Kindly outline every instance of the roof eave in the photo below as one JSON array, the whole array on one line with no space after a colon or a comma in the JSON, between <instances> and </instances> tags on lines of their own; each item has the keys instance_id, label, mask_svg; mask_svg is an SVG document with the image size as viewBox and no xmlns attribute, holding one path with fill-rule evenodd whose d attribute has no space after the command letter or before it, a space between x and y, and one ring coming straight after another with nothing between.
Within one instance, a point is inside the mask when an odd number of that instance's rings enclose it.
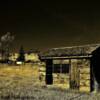
<instances>
[{"instance_id":1,"label":"roof eave","mask_svg":"<svg viewBox=\"0 0 100 100\"><path fill-rule=\"evenodd\" d=\"M93 56L91 55L86 55L82 56L42 56L41 59L78 59L87 58L91 58Z\"/></svg>"}]
</instances>

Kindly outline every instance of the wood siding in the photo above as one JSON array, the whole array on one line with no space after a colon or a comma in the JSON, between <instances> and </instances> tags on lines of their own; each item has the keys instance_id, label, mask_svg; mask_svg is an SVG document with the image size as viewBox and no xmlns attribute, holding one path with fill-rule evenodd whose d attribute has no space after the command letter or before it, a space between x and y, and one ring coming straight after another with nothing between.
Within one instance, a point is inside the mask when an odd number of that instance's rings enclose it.
<instances>
[{"instance_id":1,"label":"wood siding","mask_svg":"<svg viewBox=\"0 0 100 100\"><path fill-rule=\"evenodd\" d=\"M90 59L86 59L85 58L81 59L57 59L59 60L55 59L55 60L53 59L51 68L52 67L54 67L54 64L67 64L71 65L68 67L70 67L69 69L69 73L52 73L53 77L53 84L51 84L51 86L63 88L68 89L72 89L84 92L90 92L91 89L89 88L91 88L90 83L90 79L91 81L90 76ZM41 84L47 85L46 84L46 79L45 81L46 77L46 66L42 66L41 68L40 66L39 75L41 80Z\"/></svg>"}]
</instances>

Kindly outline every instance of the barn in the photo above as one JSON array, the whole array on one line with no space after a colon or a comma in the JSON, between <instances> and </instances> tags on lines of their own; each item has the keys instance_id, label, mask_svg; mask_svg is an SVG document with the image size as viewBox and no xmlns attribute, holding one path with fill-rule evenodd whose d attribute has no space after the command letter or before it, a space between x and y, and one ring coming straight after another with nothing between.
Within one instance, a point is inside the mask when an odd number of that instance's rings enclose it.
<instances>
[{"instance_id":1,"label":"barn","mask_svg":"<svg viewBox=\"0 0 100 100\"><path fill-rule=\"evenodd\" d=\"M63 88L74 90L86 92L90 92L98 89L99 91L100 89L100 67L100 44L93 44L89 45L75 46L69 47L53 48L47 51L40 54L40 59L46 63L45 70L46 71L40 70L40 72L44 75L44 79L46 80L43 80L47 86L56 86L65 87Z\"/></svg>"}]
</instances>

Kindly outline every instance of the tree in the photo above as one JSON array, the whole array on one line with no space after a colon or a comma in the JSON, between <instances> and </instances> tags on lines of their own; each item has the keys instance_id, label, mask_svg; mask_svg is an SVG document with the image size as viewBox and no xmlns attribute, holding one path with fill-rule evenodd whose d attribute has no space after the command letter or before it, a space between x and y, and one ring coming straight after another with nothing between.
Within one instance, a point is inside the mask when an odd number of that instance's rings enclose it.
<instances>
[{"instance_id":1,"label":"tree","mask_svg":"<svg viewBox=\"0 0 100 100\"><path fill-rule=\"evenodd\" d=\"M24 46L21 46L19 52L19 58L18 56L17 61L25 62L25 53L23 47Z\"/></svg>"},{"instance_id":2,"label":"tree","mask_svg":"<svg viewBox=\"0 0 100 100\"><path fill-rule=\"evenodd\" d=\"M0 45L1 49L2 61L6 61L9 60L10 52L11 54L12 43L14 39L14 36L9 32L6 33L6 34L1 37L1 41Z\"/></svg>"}]
</instances>

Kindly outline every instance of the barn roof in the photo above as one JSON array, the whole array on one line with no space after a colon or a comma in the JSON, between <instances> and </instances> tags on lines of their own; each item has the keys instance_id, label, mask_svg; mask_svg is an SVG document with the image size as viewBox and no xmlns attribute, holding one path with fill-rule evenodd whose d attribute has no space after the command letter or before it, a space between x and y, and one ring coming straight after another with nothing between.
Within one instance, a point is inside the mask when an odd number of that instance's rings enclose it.
<instances>
[{"instance_id":1,"label":"barn roof","mask_svg":"<svg viewBox=\"0 0 100 100\"><path fill-rule=\"evenodd\" d=\"M92 44L90 45L86 45L78 46L64 47L57 48L53 48L47 51L40 54L41 57L58 57L71 56L84 56L91 55L91 53L99 47L100 47L100 44Z\"/></svg>"}]
</instances>

